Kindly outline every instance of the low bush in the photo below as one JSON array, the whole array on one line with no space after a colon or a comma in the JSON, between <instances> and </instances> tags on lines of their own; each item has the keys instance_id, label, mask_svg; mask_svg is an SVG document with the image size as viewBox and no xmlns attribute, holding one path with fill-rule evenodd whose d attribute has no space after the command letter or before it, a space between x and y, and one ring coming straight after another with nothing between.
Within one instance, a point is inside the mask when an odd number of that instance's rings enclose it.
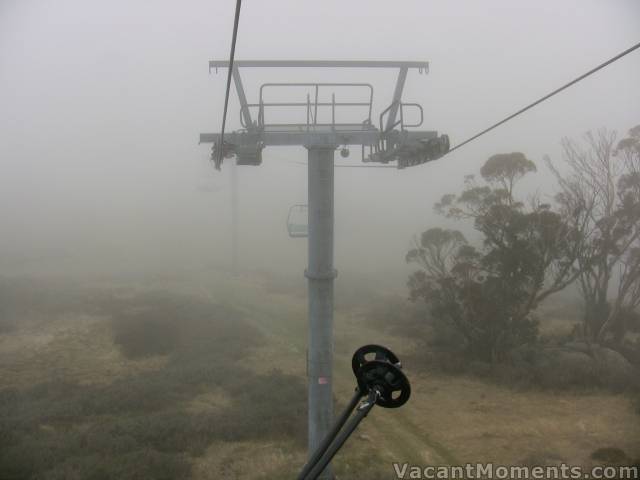
<instances>
[{"instance_id":1,"label":"low bush","mask_svg":"<svg viewBox=\"0 0 640 480\"><path fill-rule=\"evenodd\" d=\"M631 460L624 451L616 447L605 447L595 450L591 455L591 459L595 460L603 464L608 465L613 465L628 464Z\"/></svg>"},{"instance_id":2,"label":"low bush","mask_svg":"<svg viewBox=\"0 0 640 480\"><path fill-rule=\"evenodd\" d=\"M0 478L93 479L129 478L184 479L190 476L190 456L201 455L212 441L262 440L303 442L306 435L306 390L303 379L275 371L260 376L241 363L248 350L260 342L262 336L233 310L187 297L156 293L119 300L108 306L113 318L114 339L125 354L134 358L159 353L167 354L167 362L162 369L120 378L107 385L83 385L56 379L24 389L0 389ZM196 413L188 407L196 395L221 390L230 402ZM157 335L149 337L148 331L155 331Z\"/></svg>"},{"instance_id":3,"label":"low bush","mask_svg":"<svg viewBox=\"0 0 640 480\"><path fill-rule=\"evenodd\" d=\"M114 342L128 358L134 358L175 353L182 358L195 353L199 358L207 348L216 351L218 357L231 354L235 359L253 345L260 335L258 331L245 323L238 312L188 296L181 296L164 292L153 292L114 304L111 309Z\"/></svg>"},{"instance_id":4,"label":"low bush","mask_svg":"<svg viewBox=\"0 0 640 480\"><path fill-rule=\"evenodd\" d=\"M64 385L41 385L25 392L3 391L0 398L3 409L0 418L0 478L25 478L47 473L46 478L187 478L183 466L185 454L200 455L213 440L227 441L276 439L302 441L305 436L306 390L301 379L277 372L266 375L258 375L235 368L218 377L217 388L223 387L232 398L229 406L201 413L189 412L184 405L196 394L195 390L166 379L150 389L160 378L131 380L130 387L140 383L148 385L125 399L120 398L125 390L121 384L113 388ZM113 473L124 470L131 460L132 451L149 465L138 465L141 470L151 472L160 465L181 475L161 477L155 475L136 477L134 470L123 477ZM149 400L164 389L158 385L172 389L174 393L163 392L157 400ZM95 476L103 467L107 469L104 477ZM140 395L145 390L148 396Z\"/></svg>"},{"instance_id":5,"label":"low bush","mask_svg":"<svg viewBox=\"0 0 640 480\"><path fill-rule=\"evenodd\" d=\"M35 478L45 478L49 480L99 480L122 479L142 480L146 479L165 480L188 478L190 474L191 466L185 455L161 453L149 448L144 448L139 450L131 451L113 456L107 456L99 454L94 454L68 459Z\"/></svg>"},{"instance_id":6,"label":"low bush","mask_svg":"<svg viewBox=\"0 0 640 480\"><path fill-rule=\"evenodd\" d=\"M119 317L113 320L114 336L114 341L122 350L127 357L132 358L168 354L174 350L179 342L180 327L178 323L179 319L174 317L173 312L160 312L152 310L148 310L130 315Z\"/></svg>"}]
</instances>

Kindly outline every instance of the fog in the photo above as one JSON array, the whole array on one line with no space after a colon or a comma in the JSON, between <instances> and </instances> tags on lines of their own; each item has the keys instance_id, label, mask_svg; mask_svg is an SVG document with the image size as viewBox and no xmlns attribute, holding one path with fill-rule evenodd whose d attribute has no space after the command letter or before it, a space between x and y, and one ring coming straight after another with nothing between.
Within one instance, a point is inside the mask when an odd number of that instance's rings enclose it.
<instances>
[{"instance_id":1,"label":"fog","mask_svg":"<svg viewBox=\"0 0 640 480\"><path fill-rule=\"evenodd\" d=\"M206 267L227 268L230 260L230 168L227 162L219 173L208 163L210 145L198 145L198 133L220 131L227 71L208 73L208 60L228 58L234 1L152 2L114 0L109 2L0 0L0 267L4 272L105 273L180 271ZM640 4L636 1L401 1L245 1L242 5L236 59L328 59L429 60L429 75L410 71L402 100L421 103L425 110L425 129L448 134L454 145L637 42L640 34ZM403 259L414 234L443 221L431 209L440 196L460 189L464 174L474 173L493 153L521 151L538 164L539 172L526 184L530 191L552 194L551 177L542 165L543 154L560 159L559 140L605 126L623 133L640 122L640 53L635 52L574 87L441 160L409 169L337 169L335 176L335 264L340 272L401 279L408 271ZM305 148L267 147L260 167L239 167L240 256L242 268L301 274L306 262L306 241L287 237L285 221L289 205L306 202ZM249 68L242 72L249 101L256 101L259 84L269 81L339 81L370 82L375 88L373 119L391 100L396 73L369 70L295 72ZM227 126L230 131L239 128L238 99L232 90ZM351 164L360 162L360 150L353 147L350 158L336 161Z\"/></svg>"}]
</instances>

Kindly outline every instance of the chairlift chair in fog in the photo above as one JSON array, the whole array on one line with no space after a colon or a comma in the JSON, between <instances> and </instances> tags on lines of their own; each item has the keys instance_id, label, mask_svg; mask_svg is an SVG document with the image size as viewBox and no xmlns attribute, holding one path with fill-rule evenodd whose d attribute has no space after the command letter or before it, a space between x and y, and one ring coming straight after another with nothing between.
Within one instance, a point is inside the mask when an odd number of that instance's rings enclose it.
<instances>
[{"instance_id":1,"label":"chairlift chair in fog","mask_svg":"<svg viewBox=\"0 0 640 480\"><path fill-rule=\"evenodd\" d=\"M287 219L287 230L290 238L304 238L308 237L308 206L305 204L297 204L290 207Z\"/></svg>"}]
</instances>

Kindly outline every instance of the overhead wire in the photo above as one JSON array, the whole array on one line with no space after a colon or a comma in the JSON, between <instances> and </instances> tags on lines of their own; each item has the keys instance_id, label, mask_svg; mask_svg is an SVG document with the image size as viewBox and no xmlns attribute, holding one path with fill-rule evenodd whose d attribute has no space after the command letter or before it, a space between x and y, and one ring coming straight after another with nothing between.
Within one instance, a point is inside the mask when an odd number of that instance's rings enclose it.
<instances>
[{"instance_id":1,"label":"overhead wire","mask_svg":"<svg viewBox=\"0 0 640 480\"><path fill-rule=\"evenodd\" d=\"M548 99L595 73L637 49L640 48L640 42L634 45L592 69L553 91L503 119L469 138L450 149L445 155L447 155L487 133L501 125L507 122Z\"/></svg>"},{"instance_id":2,"label":"overhead wire","mask_svg":"<svg viewBox=\"0 0 640 480\"><path fill-rule=\"evenodd\" d=\"M492 125L475 134L447 151L443 156L447 155L464 146L529 110L588 77L634 51L640 48L640 42L639 42L567 83L531 103ZM235 52L241 5L241 0L236 0L236 6L233 31L228 71L220 142L215 161L215 166L219 171L224 151L224 136L228 106L228 104ZM336 165L336 167L345 168L396 168L392 166L346 165Z\"/></svg>"},{"instance_id":3,"label":"overhead wire","mask_svg":"<svg viewBox=\"0 0 640 480\"><path fill-rule=\"evenodd\" d=\"M224 136L226 121L231 82L235 52L241 5L241 0L236 0L236 5L234 22L230 55L225 98L223 114L222 126L219 145L218 147L217 158L215 158L215 168L220 171L220 165L221 165L224 152Z\"/></svg>"},{"instance_id":4,"label":"overhead wire","mask_svg":"<svg viewBox=\"0 0 640 480\"><path fill-rule=\"evenodd\" d=\"M640 47L640 42L634 45L572 80L515 112L496 123L472 136L450 149L443 156L447 155L498 127L536 106L593 74L636 50ZM364 165L335 165L344 168L395 168L397 167L382 165L383 166Z\"/></svg>"}]
</instances>

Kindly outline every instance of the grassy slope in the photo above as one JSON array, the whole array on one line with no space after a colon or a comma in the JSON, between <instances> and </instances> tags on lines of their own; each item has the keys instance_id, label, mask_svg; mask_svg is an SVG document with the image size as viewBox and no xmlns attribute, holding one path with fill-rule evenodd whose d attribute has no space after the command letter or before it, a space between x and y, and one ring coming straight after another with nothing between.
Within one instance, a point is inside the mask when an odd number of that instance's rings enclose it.
<instances>
[{"instance_id":1,"label":"grassy slope","mask_svg":"<svg viewBox=\"0 0 640 480\"><path fill-rule=\"evenodd\" d=\"M597 448L612 446L625 450L629 455L640 456L640 416L635 413L631 401L623 395L595 392L589 394L520 392L462 377L444 377L417 370L409 364L404 366L412 382L413 394L409 404L397 411L374 409L335 461L336 470L344 478L392 478L391 461L425 464L456 464L475 461L493 461L503 464L520 463L527 458L560 458L573 463L589 465L589 454ZM124 357L113 346L110 332L102 316L59 312L46 324L25 322L24 328L0 336L0 386L25 385L54 376L83 384L107 384L120 378L161 369L166 365L166 357L155 357L133 361ZM306 342L306 299L302 282L293 288L277 289L263 278L244 278L228 281L204 274L198 279L158 279L118 286L125 292L159 289L193 294L241 311L247 322L265 334L262 343L243 359L243 364L259 375L276 369L303 377ZM213 441L203 454L190 457L194 478L252 478L271 479L292 477L304 461L304 446L285 440L267 441L244 440L235 442ZM382 332L368 325L360 310L350 305L337 311L335 321L336 338L335 391L339 402L349 399L354 383L350 369L351 351L365 343L383 343L401 355L412 351L414 344L409 338ZM214 387L189 400L190 412L215 411L228 405L228 400Z\"/></svg>"},{"instance_id":2,"label":"grassy slope","mask_svg":"<svg viewBox=\"0 0 640 480\"><path fill-rule=\"evenodd\" d=\"M589 465L591 452L604 446L615 446L635 457L640 456L640 417L635 413L632 401L624 395L599 392L583 393L520 392L468 378L432 375L427 371L416 371L405 365L413 386L412 400L402 409L395 411L377 409L367 418L356 436L335 461L337 472L346 472L369 465L371 471L389 471L393 461L439 464L458 464L477 461L516 464L537 459L560 459L576 464ZM226 300L243 304L250 319L272 337L272 341L256 354L256 366L277 365L287 372L303 375L306 334L306 298L301 295L269 294L261 283L255 284L250 294L239 286L246 286L246 281L239 280L235 296L219 285L206 294L224 291ZM350 368L350 354L359 346L366 343L380 343L388 346L399 354L411 352L414 346L410 339L382 332L369 326L357 309L337 310L335 321L336 355L336 396L340 399L348 399L354 384Z\"/></svg>"}]
</instances>

